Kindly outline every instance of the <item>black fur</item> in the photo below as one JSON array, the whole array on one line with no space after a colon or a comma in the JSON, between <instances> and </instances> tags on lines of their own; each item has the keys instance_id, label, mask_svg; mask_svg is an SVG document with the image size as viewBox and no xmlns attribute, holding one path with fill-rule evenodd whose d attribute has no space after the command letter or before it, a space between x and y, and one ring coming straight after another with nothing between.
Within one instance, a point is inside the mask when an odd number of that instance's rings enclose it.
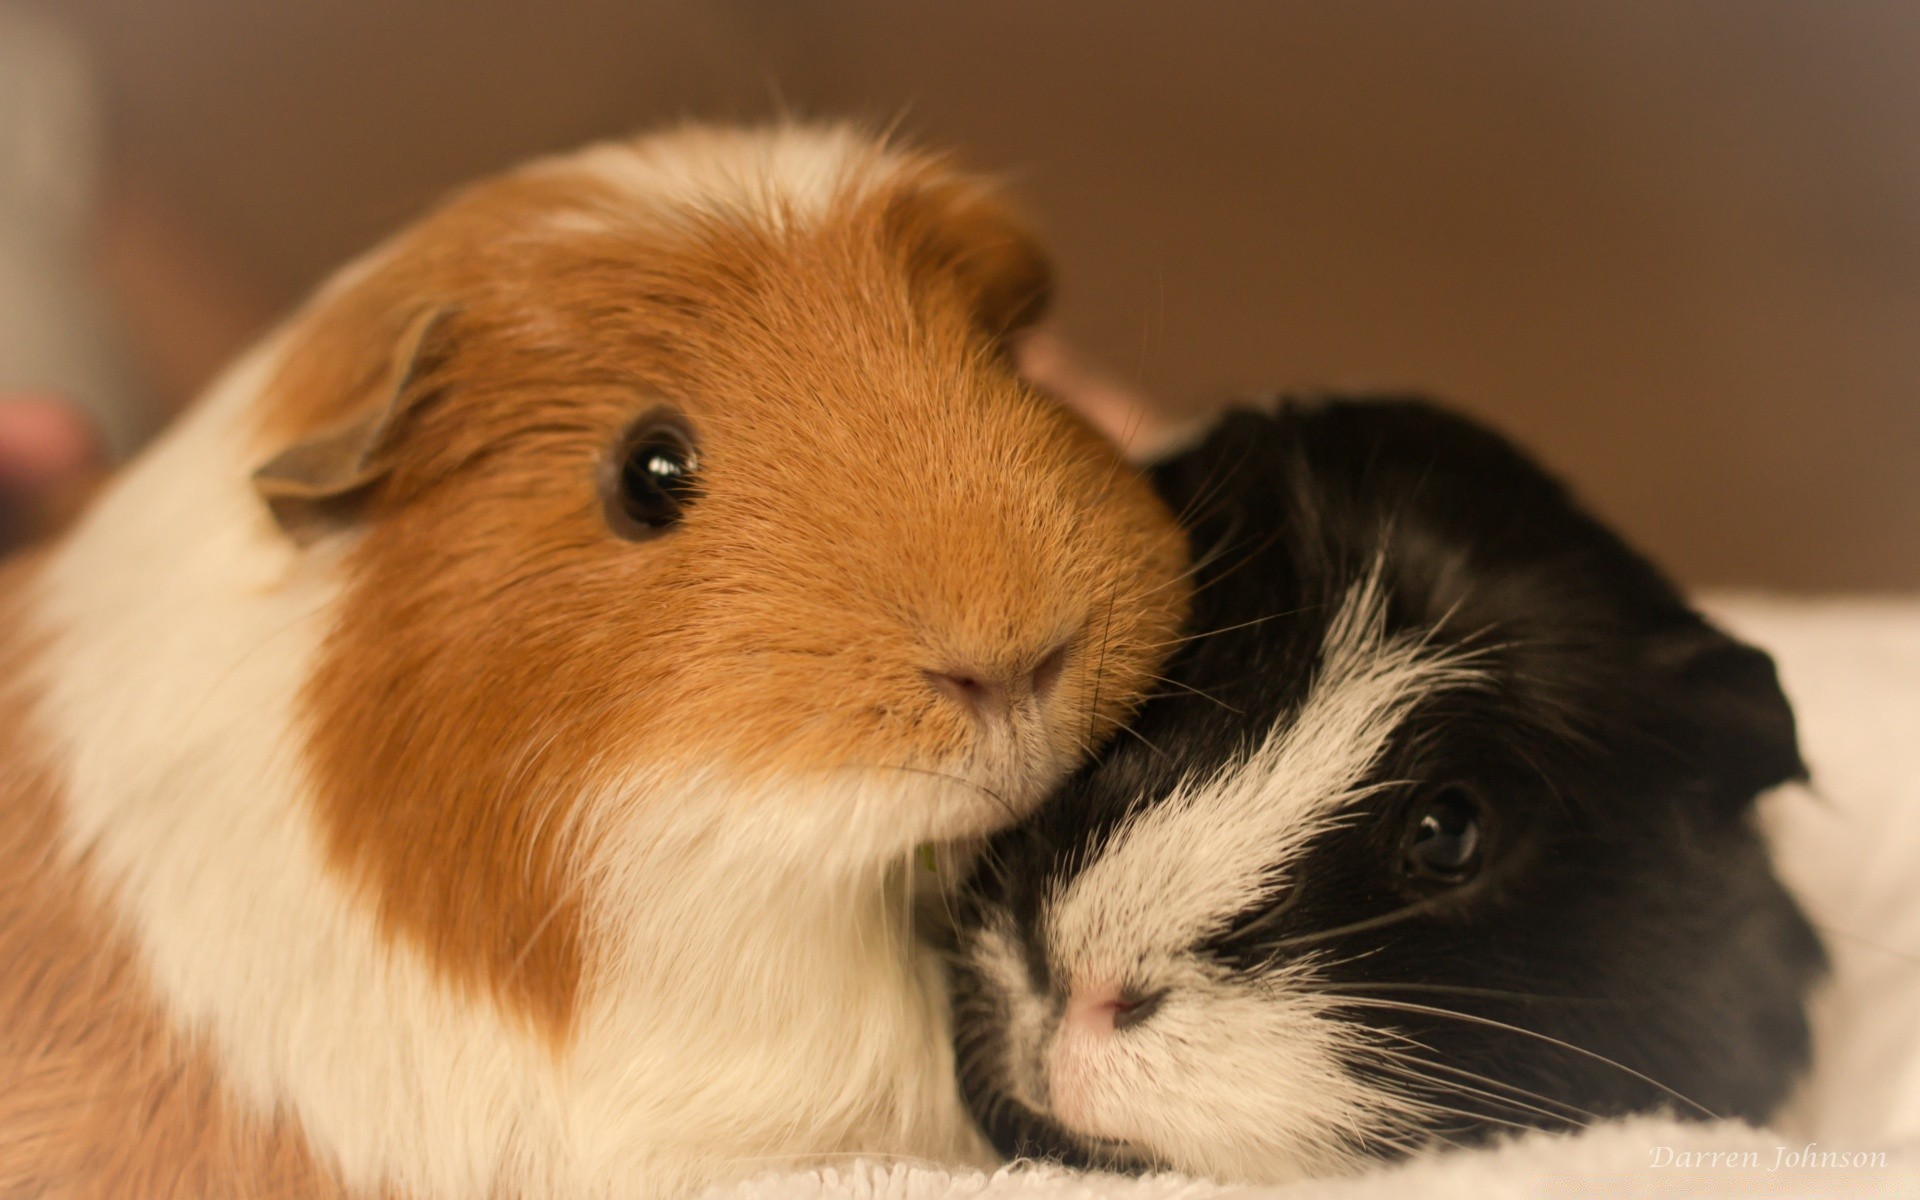
<instances>
[{"instance_id":1,"label":"black fur","mask_svg":"<svg viewBox=\"0 0 1920 1200\"><path fill-rule=\"evenodd\" d=\"M1030 820L993 841L962 900L962 938L996 909L1010 910L1027 936L1037 994L1055 986L1032 932L1048 889L1078 868L1129 811L1242 756L1303 701L1330 616L1351 586L1381 562L1389 588L1389 626L1475 652L1488 684L1448 692L1416 710L1388 752L1365 818L1321 836L1301 880L1271 913L1245 913L1247 929L1198 949L1241 972L1261 971L1277 943L1379 916L1386 923L1314 943L1333 957L1329 990L1406 1000L1484 1020L1353 1008L1343 1016L1413 1037L1439 1062L1552 1099L1538 1110L1437 1085L1429 1094L1468 1115L1432 1122L1434 1139L1468 1140L1512 1123L1553 1126L1641 1110L1765 1119L1809 1058L1804 996L1826 961L1816 935L1777 878L1750 818L1755 793L1803 774L1791 713L1766 655L1707 624L1652 565L1579 507L1563 487L1495 433L1415 399L1309 402L1229 416L1203 444L1157 468L1157 486L1188 526L1199 565L1192 639L1168 668L1175 686L1146 706L1125 736ZM958 1035L967 1098L1002 1153L1125 1166L1130 1156L1092 1147L1003 1095L995 1073L997 999L961 955L956 972ZM1468 787L1488 811L1489 852L1483 874L1457 889L1424 884L1404 871L1404 833L1413 806L1447 785ZM1576 1052L1484 1022L1511 1024L1581 1048Z\"/></svg>"}]
</instances>

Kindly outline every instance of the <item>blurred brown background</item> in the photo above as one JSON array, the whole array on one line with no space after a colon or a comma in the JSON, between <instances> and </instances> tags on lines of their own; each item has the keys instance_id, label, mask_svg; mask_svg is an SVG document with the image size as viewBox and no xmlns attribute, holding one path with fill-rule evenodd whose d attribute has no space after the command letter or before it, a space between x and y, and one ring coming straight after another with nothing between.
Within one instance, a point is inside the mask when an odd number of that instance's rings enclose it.
<instances>
[{"instance_id":1,"label":"blurred brown background","mask_svg":"<svg viewBox=\"0 0 1920 1200\"><path fill-rule=\"evenodd\" d=\"M840 0L545 0L66 0L41 5L87 44L108 90L112 156L103 259L152 394L163 403L191 393L234 347L336 265L458 181L529 155L679 117L850 113L889 121L1009 176L1058 254L1062 326L1112 369L1183 405L1281 385L1404 384L1444 394L1501 424L1567 472L1591 500L1691 583L1852 589L1920 586L1920 4L1778 0L1275 3L982 0L946 4Z\"/></svg>"}]
</instances>

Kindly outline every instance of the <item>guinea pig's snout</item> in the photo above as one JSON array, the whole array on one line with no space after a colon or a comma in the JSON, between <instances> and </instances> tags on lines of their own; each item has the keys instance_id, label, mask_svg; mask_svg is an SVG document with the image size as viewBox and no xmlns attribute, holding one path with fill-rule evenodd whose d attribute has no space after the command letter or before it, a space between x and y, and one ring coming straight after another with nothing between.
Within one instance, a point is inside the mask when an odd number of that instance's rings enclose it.
<instances>
[{"instance_id":1,"label":"guinea pig's snout","mask_svg":"<svg viewBox=\"0 0 1920 1200\"><path fill-rule=\"evenodd\" d=\"M1095 1035L1105 1035L1143 1024L1158 1012L1167 997L1167 989L1149 992L1110 985L1076 990L1067 999L1063 1020L1069 1028Z\"/></svg>"},{"instance_id":2,"label":"guinea pig's snout","mask_svg":"<svg viewBox=\"0 0 1920 1200\"><path fill-rule=\"evenodd\" d=\"M1161 1011L1167 998L1167 990L1146 991L1110 983L1071 987L1058 1014L1058 1024L1037 1061L1037 1089L1055 1121L1081 1135L1112 1139L1127 1137L1132 1128L1129 1080L1137 1080L1139 1063L1154 1058L1151 1047L1141 1045L1135 1034Z\"/></svg>"},{"instance_id":3,"label":"guinea pig's snout","mask_svg":"<svg viewBox=\"0 0 1920 1200\"><path fill-rule=\"evenodd\" d=\"M985 726L1012 725L1024 710L1045 704L1058 682L1076 639L1069 637L1036 656L1024 657L1015 665L989 666L968 662L926 669L922 672L934 690L960 705L974 720Z\"/></svg>"}]
</instances>

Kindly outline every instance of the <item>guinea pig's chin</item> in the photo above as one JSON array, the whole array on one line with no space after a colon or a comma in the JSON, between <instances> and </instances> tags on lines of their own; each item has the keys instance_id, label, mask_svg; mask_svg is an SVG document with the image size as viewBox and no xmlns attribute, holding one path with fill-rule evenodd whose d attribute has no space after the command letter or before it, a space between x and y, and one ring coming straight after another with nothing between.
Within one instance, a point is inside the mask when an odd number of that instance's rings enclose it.
<instances>
[{"instance_id":1,"label":"guinea pig's chin","mask_svg":"<svg viewBox=\"0 0 1920 1200\"><path fill-rule=\"evenodd\" d=\"M719 833L729 855L771 863L788 859L815 867L857 869L897 861L927 843L968 840L1015 822L1035 807L1047 788L1036 783L1017 790L985 784L965 767L870 767L865 765L779 772L758 772L710 764L643 772L610 789L607 801L590 807L588 838L648 855L659 848L705 841Z\"/></svg>"},{"instance_id":2,"label":"guinea pig's chin","mask_svg":"<svg viewBox=\"0 0 1920 1200\"><path fill-rule=\"evenodd\" d=\"M911 767L876 773L861 786L883 809L880 823L893 829L896 843L907 848L930 842L946 842L977 838L1010 826L1030 814L1070 769L1070 763L1024 765L1022 770L1010 770L964 760L956 763L919 768Z\"/></svg>"},{"instance_id":3,"label":"guinea pig's chin","mask_svg":"<svg viewBox=\"0 0 1920 1200\"><path fill-rule=\"evenodd\" d=\"M885 856L928 843L974 839L997 832L1029 816L1078 763L1075 748L1035 738L1021 739L984 739L956 752L907 759L897 765L872 765L858 761L822 775L814 792L820 804L806 803L809 811L843 814L848 821L875 832L877 854Z\"/></svg>"}]
</instances>

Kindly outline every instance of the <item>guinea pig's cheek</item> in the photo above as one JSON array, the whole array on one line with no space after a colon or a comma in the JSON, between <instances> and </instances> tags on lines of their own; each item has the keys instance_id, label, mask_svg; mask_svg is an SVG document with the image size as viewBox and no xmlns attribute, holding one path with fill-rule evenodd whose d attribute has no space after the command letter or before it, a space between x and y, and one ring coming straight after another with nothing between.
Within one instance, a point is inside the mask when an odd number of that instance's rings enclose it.
<instances>
[{"instance_id":1,"label":"guinea pig's cheek","mask_svg":"<svg viewBox=\"0 0 1920 1200\"><path fill-rule=\"evenodd\" d=\"M962 982L969 985L957 1019L962 1028L970 1027L963 1069L986 1074L993 1086L1034 1112L1048 1110L1045 1057L1056 1016L1051 998L1035 994L1025 944L1008 909L997 907L981 925L964 934Z\"/></svg>"}]
</instances>

